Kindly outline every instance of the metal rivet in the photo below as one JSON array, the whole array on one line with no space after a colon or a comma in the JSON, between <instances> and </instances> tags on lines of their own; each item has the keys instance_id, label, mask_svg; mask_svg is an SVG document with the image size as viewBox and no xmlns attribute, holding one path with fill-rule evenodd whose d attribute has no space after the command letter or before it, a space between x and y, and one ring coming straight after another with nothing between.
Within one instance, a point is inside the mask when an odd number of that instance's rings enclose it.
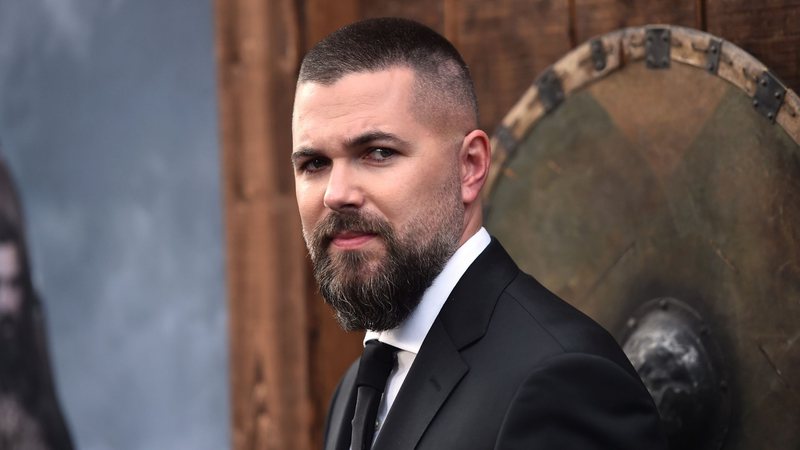
<instances>
[{"instance_id":1,"label":"metal rivet","mask_svg":"<svg viewBox=\"0 0 800 450\"><path fill-rule=\"evenodd\" d=\"M663 42L669 42L669 38L665 33L663 36L662 34L662 38Z\"/></svg>"},{"instance_id":2,"label":"metal rivet","mask_svg":"<svg viewBox=\"0 0 800 450\"><path fill-rule=\"evenodd\" d=\"M752 104L756 109L759 105L759 101L754 99Z\"/></svg>"},{"instance_id":3,"label":"metal rivet","mask_svg":"<svg viewBox=\"0 0 800 450\"><path fill-rule=\"evenodd\" d=\"M768 119L772 120L774 118L774 114L772 112L768 112L767 115Z\"/></svg>"},{"instance_id":4,"label":"metal rivet","mask_svg":"<svg viewBox=\"0 0 800 450\"><path fill-rule=\"evenodd\" d=\"M715 66L714 63L709 63L708 65L708 69L709 71L713 71L715 70Z\"/></svg>"},{"instance_id":5,"label":"metal rivet","mask_svg":"<svg viewBox=\"0 0 800 450\"><path fill-rule=\"evenodd\" d=\"M760 82L762 86L766 87L767 85L767 80L766 78L762 78Z\"/></svg>"},{"instance_id":6,"label":"metal rivet","mask_svg":"<svg viewBox=\"0 0 800 450\"><path fill-rule=\"evenodd\" d=\"M666 300L664 299L663 299L658 302L660 308L665 310L668 308L668 304Z\"/></svg>"},{"instance_id":7,"label":"metal rivet","mask_svg":"<svg viewBox=\"0 0 800 450\"><path fill-rule=\"evenodd\" d=\"M775 93L774 91L774 96L776 99L780 99L782 95L780 91L776 91Z\"/></svg>"},{"instance_id":8,"label":"metal rivet","mask_svg":"<svg viewBox=\"0 0 800 450\"><path fill-rule=\"evenodd\" d=\"M714 45L713 44L710 48L710 51L715 54L717 53L717 47Z\"/></svg>"},{"instance_id":9,"label":"metal rivet","mask_svg":"<svg viewBox=\"0 0 800 450\"><path fill-rule=\"evenodd\" d=\"M604 67L603 63L602 62L598 62L594 64L595 70L599 71L603 69Z\"/></svg>"}]
</instances>

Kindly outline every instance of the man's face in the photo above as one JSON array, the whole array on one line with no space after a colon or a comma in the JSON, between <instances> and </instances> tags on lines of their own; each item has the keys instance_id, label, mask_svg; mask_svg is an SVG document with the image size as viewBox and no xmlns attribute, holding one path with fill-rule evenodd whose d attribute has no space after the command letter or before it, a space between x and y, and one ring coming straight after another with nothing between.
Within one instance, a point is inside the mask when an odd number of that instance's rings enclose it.
<instances>
[{"instance_id":1,"label":"man's face","mask_svg":"<svg viewBox=\"0 0 800 450\"><path fill-rule=\"evenodd\" d=\"M305 83L298 86L293 117L293 162L295 169L296 193L305 238L323 295L336 311L338 319L345 329L390 329L400 324L420 300L422 294L457 247L464 228L464 206L461 199L458 152L464 136L440 128L434 123L420 123L414 113L414 74L409 68L394 68L383 71L348 74L332 85Z\"/></svg>"}]
</instances>

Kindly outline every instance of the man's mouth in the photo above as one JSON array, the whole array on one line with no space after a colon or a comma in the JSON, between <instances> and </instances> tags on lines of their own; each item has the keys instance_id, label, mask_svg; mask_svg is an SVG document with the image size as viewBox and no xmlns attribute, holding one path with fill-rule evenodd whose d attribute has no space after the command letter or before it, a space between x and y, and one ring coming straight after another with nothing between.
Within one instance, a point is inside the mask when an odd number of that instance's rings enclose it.
<instances>
[{"instance_id":1,"label":"man's mouth","mask_svg":"<svg viewBox=\"0 0 800 450\"><path fill-rule=\"evenodd\" d=\"M358 248L366 244L378 235L376 233L357 231L343 231L335 234L331 239L331 244L339 249L350 250Z\"/></svg>"}]
</instances>

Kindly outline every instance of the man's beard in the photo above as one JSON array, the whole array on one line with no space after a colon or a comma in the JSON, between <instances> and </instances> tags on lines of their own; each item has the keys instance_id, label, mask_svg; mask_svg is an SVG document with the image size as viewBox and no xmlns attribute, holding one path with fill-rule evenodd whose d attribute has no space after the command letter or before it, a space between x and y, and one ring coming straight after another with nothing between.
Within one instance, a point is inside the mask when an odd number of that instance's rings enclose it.
<instances>
[{"instance_id":1,"label":"man's beard","mask_svg":"<svg viewBox=\"0 0 800 450\"><path fill-rule=\"evenodd\" d=\"M381 331L395 328L403 322L421 301L422 296L457 248L463 225L463 205L457 199L451 204L440 201L436 213L414 223L401 238L386 220L357 210L345 212L333 211L315 227L312 234L306 237L316 278L324 300L334 308L336 317L342 328L348 331L363 329ZM381 250L344 250L332 254L329 250L334 235L344 231L375 234L375 238L383 241L385 253L381 259L375 254Z\"/></svg>"}]
</instances>

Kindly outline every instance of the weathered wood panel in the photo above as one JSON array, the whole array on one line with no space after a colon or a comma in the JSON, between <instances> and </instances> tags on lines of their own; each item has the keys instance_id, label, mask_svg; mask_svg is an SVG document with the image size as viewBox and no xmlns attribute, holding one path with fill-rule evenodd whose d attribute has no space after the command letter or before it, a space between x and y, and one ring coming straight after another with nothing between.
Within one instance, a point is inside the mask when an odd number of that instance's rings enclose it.
<instances>
[{"instance_id":1,"label":"weathered wood panel","mask_svg":"<svg viewBox=\"0 0 800 450\"><path fill-rule=\"evenodd\" d=\"M470 68L475 84L481 111L480 125L491 132L519 97L530 85L536 75L570 49L568 32L569 20L568 5L566 1L546 1L502 0L489 3L478 0L462 0L452 9L457 15L451 38L457 45Z\"/></svg>"},{"instance_id":2,"label":"weathered wood panel","mask_svg":"<svg viewBox=\"0 0 800 450\"><path fill-rule=\"evenodd\" d=\"M575 4L574 31L577 45L597 35L606 33L620 28L653 24L665 24L678 25L695 28L702 28L702 4L697 0L680 0L662 1L640 0L573 0Z\"/></svg>"},{"instance_id":3,"label":"weathered wood panel","mask_svg":"<svg viewBox=\"0 0 800 450\"><path fill-rule=\"evenodd\" d=\"M313 409L311 437L312 444L310 448L315 449L323 448L323 431L325 418L331 397L341 377L353 361L361 354L363 333L345 333L334 320L332 311L325 305L317 293L316 282L310 275L308 281L312 285L313 293L309 297L309 321L307 330L309 342L311 390Z\"/></svg>"},{"instance_id":4,"label":"weathered wood panel","mask_svg":"<svg viewBox=\"0 0 800 450\"><path fill-rule=\"evenodd\" d=\"M218 73L227 250L227 277L228 283L233 447L237 449L310 449L313 409L309 386L307 312L307 267L294 198L292 175L288 167L290 116L295 74L300 50L296 4L289 0L264 2L259 0L221 0L216 2L216 47L219 64Z\"/></svg>"},{"instance_id":5,"label":"weathered wood panel","mask_svg":"<svg viewBox=\"0 0 800 450\"><path fill-rule=\"evenodd\" d=\"M334 2L323 0L305 0L297 3L302 4L302 11L299 25L304 39L303 48L303 54L317 42L337 29L362 18L358 2L354 0L345 0Z\"/></svg>"},{"instance_id":6,"label":"weathered wood panel","mask_svg":"<svg viewBox=\"0 0 800 450\"><path fill-rule=\"evenodd\" d=\"M800 0L765 0L756 2L744 0L706 0L706 7L708 32L732 42L753 55L768 67L790 88L796 91L800 91Z\"/></svg>"},{"instance_id":7,"label":"weathered wood panel","mask_svg":"<svg viewBox=\"0 0 800 450\"><path fill-rule=\"evenodd\" d=\"M393 17L401 17L411 19L424 24L442 33L444 24L444 1L433 1L426 0L390 1L383 1L361 0L360 5L360 18Z\"/></svg>"}]
</instances>

